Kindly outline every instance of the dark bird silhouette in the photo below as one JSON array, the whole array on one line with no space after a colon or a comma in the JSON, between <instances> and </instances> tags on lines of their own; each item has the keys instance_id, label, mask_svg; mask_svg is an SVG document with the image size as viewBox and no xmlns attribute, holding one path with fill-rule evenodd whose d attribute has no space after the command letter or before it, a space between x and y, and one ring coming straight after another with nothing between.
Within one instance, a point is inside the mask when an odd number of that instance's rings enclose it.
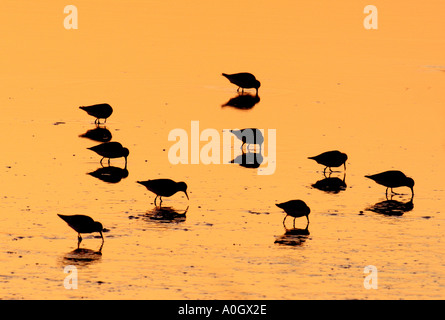
<instances>
[{"instance_id":1,"label":"dark bird silhouette","mask_svg":"<svg viewBox=\"0 0 445 320\"><path fill-rule=\"evenodd\" d=\"M378 174L370 175L365 176L365 177L373 180L377 183L386 187L387 187L386 192L386 196L388 193L388 189L391 189L391 193L394 193L393 188L405 186L411 188L412 197L414 194L413 188L414 186L414 180L406 176L403 172L396 170L389 170L391 171L386 171Z\"/></svg>"},{"instance_id":2,"label":"dark bird silhouette","mask_svg":"<svg viewBox=\"0 0 445 320\"><path fill-rule=\"evenodd\" d=\"M253 74L244 72L244 73L229 74L223 73L221 74L225 77L232 83L238 86L237 92L239 92L240 87L244 93L244 89L253 88L257 89L256 90L256 94L258 95L258 89L261 85L261 83L257 80Z\"/></svg>"},{"instance_id":3,"label":"dark bird silhouette","mask_svg":"<svg viewBox=\"0 0 445 320\"><path fill-rule=\"evenodd\" d=\"M104 119L106 123L106 119L111 115L113 111L112 107L108 104L104 103L101 104L97 104L89 106L80 106L79 108L85 111L90 115L96 118L95 123L100 123L100 119Z\"/></svg>"},{"instance_id":4,"label":"dark bird silhouette","mask_svg":"<svg viewBox=\"0 0 445 320\"><path fill-rule=\"evenodd\" d=\"M95 141L104 142L108 142L112 139L112 135L110 131L107 128L98 126L96 128L88 130L88 131L83 134L79 135L79 137L88 138Z\"/></svg>"},{"instance_id":5,"label":"dark bird silhouette","mask_svg":"<svg viewBox=\"0 0 445 320\"><path fill-rule=\"evenodd\" d=\"M233 107L237 109L246 110L248 110L254 107L260 101L260 97L257 95L246 94L248 93L244 94L238 95L235 97L230 99L229 101L222 105L222 107Z\"/></svg>"},{"instance_id":6,"label":"dark bird silhouette","mask_svg":"<svg viewBox=\"0 0 445 320\"><path fill-rule=\"evenodd\" d=\"M276 205L276 206L284 210L286 214L286 215L283 221L283 225L285 226L285 221L288 215L294 217L294 222L293 220L294 229L295 227L295 218L299 217L306 216L308 225L309 223L309 219L310 209L303 200L291 200L289 201L283 203L277 204Z\"/></svg>"},{"instance_id":7,"label":"dark bird silhouette","mask_svg":"<svg viewBox=\"0 0 445 320\"><path fill-rule=\"evenodd\" d=\"M116 183L120 182L124 178L128 177L129 173L127 169L125 168L121 168L113 166L110 166L106 167L101 167L94 171L89 173L88 174L105 182L110 183Z\"/></svg>"},{"instance_id":8,"label":"dark bird silhouette","mask_svg":"<svg viewBox=\"0 0 445 320\"><path fill-rule=\"evenodd\" d=\"M338 167L342 165L344 165L344 169L346 170L346 159L347 161L348 157L346 154L336 150L334 151L330 151L322 153L316 156L310 157L307 159L312 159L316 161L316 162L325 166L323 173L324 171L324 174L326 170L328 167L332 173L332 167Z\"/></svg>"},{"instance_id":9,"label":"dark bird silhouette","mask_svg":"<svg viewBox=\"0 0 445 320\"><path fill-rule=\"evenodd\" d=\"M129 150L128 149L123 147L119 142L106 142L90 148L88 148L88 149L93 151L103 157L100 161L101 166L104 158L109 158L108 163L110 166L110 159L113 158L117 158L124 157L125 159L125 168L127 164L127 158L129 154Z\"/></svg>"},{"instance_id":10,"label":"dark bird silhouette","mask_svg":"<svg viewBox=\"0 0 445 320\"><path fill-rule=\"evenodd\" d=\"M180 191L185 193L188 200L189 198L187 192L187 184L184 182L176 182L170 179L152 179L154 180L140 181L136 182L146 187L150 191L156 194L156 197L154 203L156 206L156 199L160 196L160 204L162 204L162 197L169 197L175 194Z\"/></svg>"},{"instance_id":11,"label":"dark bird silhouette","mask_svg":"<svg viewBox=\"0 0 445 320\"><path fill-rule=\"evenodd\" d=\"M104 239L102 232L104 229L101 223L93 220L91 217L84 215L65 215L57 214L62 219L73 229L78 233L78 248L82 240L81 233L86 233L99 232L103 243Z\"/></svg>"},{"instance_id":12,"label":"dark bird silhouette","mask_svg":"<svg viewBox=\"0 0 445 320\"><path fill-rule=\"evenodd\" d=\"M264 137L262 133L259 129L255 128L247 128L243 129L235 130L230 130L231 133L235 135L238 139L242 141L241 150L246 143L248 148L250 144L258 144L260 147L260 153L261 151L261 147L264 142Z\"/></svg>"}]
</instances>

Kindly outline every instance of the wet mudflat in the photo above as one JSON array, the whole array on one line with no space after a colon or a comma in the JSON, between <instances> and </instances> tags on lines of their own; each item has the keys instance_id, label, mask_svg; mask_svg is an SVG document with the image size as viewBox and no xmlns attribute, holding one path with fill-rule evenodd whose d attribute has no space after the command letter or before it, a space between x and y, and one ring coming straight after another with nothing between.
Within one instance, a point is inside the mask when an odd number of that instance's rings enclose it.
<instances>
[{"instance_id":1,"label":"wet mudflat","mask_svg":"<svg viewBox=\"0 0 445 320\"><path fill-rule=\"evenodd\" d=\"M382 11L391 12L387 27L372 31L363 29L363 8L356 8L350 5L321 7L308 3L292 10L293 3L252 6L250 16L235 10L234 3L174 8L161 4L134 3L139 9L135 11L121 4L105 6L90 4L78 12L83 21L78 30L64 30L62 10L44 11L35 3L27 14L38 21L31 30L27 19L21 24L11 17L24 15L14 3L1 12L1 22L17 31L5 39L1 96L2 156L0 160L0 271L0 299L444 299L443 266L443 164L445 160L445 138L443 126L444 43L437 30L443 30L438 1L424 6L423 10L386 4ZM263 157L268 160L252 168L224 162L224 129L260 128L264 130ZM196 123L200 134L208 128L220 133L220 164L191 164L197 140L193 133ZM189 201L181 191L155 207L155 195L135 181L164 178L187 182ZM395 189L399 194L386 198L385 188L364 177L387 170L401 170L415 180L414 198L407 186ZM82 235L83 241L77 250L77 234L56 215L86 214L105 226L103 248L98 233ZM240 99L235 87L220 74L252 71L261 82L257 99L253 88ZM188 164L172 164L168 154L175 142L167 138L174 129L185 130L188 141ZM130 150L126 164L123 158L111 159L110 164L88 148L106 141L117 141ZM301 198L311 209L309 226L304 217L282 223L285 213L274 204ZM331 174L308 157L336 149L348 154L347 167L334 168ZM110 103L114 113L97 129L94 119L77 107L98 103ZM378 289L364 289L364 268L370 264L378 270ZM64 285L66 265L77 267L78 289L68 290ZM401 17L417 14L416 24L403 27ZM238 147L229 145L233 158L242 154ZM32 54L19 44L26 43L36 49ZM201 140L198 146L199 153L210 142ZM248 26L241 33L233 21ZM258 174L271 167L276 164L271 174ZM270 151L275 140L275 157Z\"/></svg>"}]
</instances>

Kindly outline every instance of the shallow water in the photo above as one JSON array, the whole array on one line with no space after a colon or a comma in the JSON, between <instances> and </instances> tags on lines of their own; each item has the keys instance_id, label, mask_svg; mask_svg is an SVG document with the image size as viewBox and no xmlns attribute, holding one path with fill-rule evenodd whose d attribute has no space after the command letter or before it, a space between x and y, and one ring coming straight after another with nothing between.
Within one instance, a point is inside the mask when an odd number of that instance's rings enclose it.
<instances>
[{"instance_id":1,"label":"shallow water","mask_svg":"<svg viewBox=\"0 0 445 320\"><path fill-rule=\"evenodd\" d=\"M363 29L363 5L352 1L317 4L288 1L270 3L221 1L204 4L155 3L144 1L118 3L78 1L79 30L64 30L63 1L52 1L46 5L28 2L25 11L20 3L9 2L0 15L5 36L0 56L2 85L0 89L3 155L0 159L0 298L9 299L443 299L445 295L443 247L443 166L445 162L444 97L445 74L442 1L431 1L422 5L379 4L379 30ZM199 121L199 132L209 128L220 132L222 152L224 129L257 127L265 130L264 156L269 155L269 129L276 130L276 168L272 175L260 175L258 170L233 164L170 164L168 153L174 142L167 139L172 129L184 129L191 138L193 121ZM87 174L100 168L100 157L86 148L100 143L80 136L94 127L94 120L77 106L108 102L115 110L105 125L113 139L129 148L128 175L115 178L110 184ZM260 102L246 110L221 106L237 95L236 90L220 73L251 71L261 81ZM348 154L346 176L342 167L331 175L345 182L347 188L335 193L320 190L311 186L323 178L323 167L306 158L335 148ZM164 220L154 206L154 196L135 181L167 177L188 183L189 201L180 192L162 202L169 215ZM385 202L385 189L363 176L391 169L401 170L416 181L412 205L409 188L398 188L392 202ZM87 214L105 225L103 250L97 234L85 235L78 252L76 234L56 214ZM306 218L296 219L296 230L286 231L281 223L285 215L274 203L301 198L311 207L310 223L306 232ZM364 266L374 265L378 272L378 289L364 289ZM77 266L78 290L66 290L64 284L66 265ZM111 159L111 165L124 169L124 159ZM292 228L292 219L288 218L285 225ZM208 142L201 140L199 151ZM189 163L193 154L189 144ZM239 148L231 146L234 156Z\"/></svg>"}]
</instances>

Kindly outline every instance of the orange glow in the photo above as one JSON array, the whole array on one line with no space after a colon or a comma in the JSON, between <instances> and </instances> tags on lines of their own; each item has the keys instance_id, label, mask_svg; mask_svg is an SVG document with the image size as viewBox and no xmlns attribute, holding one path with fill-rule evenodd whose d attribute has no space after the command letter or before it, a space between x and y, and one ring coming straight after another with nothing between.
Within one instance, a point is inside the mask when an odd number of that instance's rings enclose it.
<instances>
[{"instance_id":1,"label":"orange glow","mask_svg":"<svg viewBox=\"0 0 445 320\"><path fill-rule=\"evenodd\" d=\"M333 1L75 1L78 12L78 29L64 29L66 1L5 1L0 12L1 47L0 54L0 93L2 152L0 159L0 299L441 299L445 298L443 258L443 168L445 161L445 78L444 1L372 1L378 9L378 30L366 30L363 25L365 2L355 0ZM173 129L185 129L190 140L191 121L199 121L200 132L210 127L222 135L224 129L264 128L264 151L267 156L268 129L276 129L276 170L271 175L259 175L257 170L233 164L171 164L167 155L174 142L167 139ZM100 156L87 149L101 142L78 136L95 127L93 118L78 107L107 102L114 108L105 125L113 139L129 149L127 172L110 183L88 174L100 168ZM415 195L411 205L409 188L397 188L400 215L389 215L370 210L385 207L385 188L363 176L388 170L400 170L415 180ZM311 186L323 178L323 167L307 157L336 149L348 155L346 172L340 167L331 175L345 182L346 188L336 193L323 191ZM261 83L258 102L247 110L221 106L237 95L237 87L223 77L221 73L252 72ZM180 192L162 202L172 220L159 219L160 212L153 204L155 196L135 181L164 178L187 182L190 201ZM83 235L83 255L76 254L77 234L56 214L91 216L107 229L101 255L96 253L102 243L97 234ZM294 234L283 228L284 211L274 205L294 199L303 199L311 209L309 234L305 234L306 218L297 218ZM76 265L78 273L78 290L64 289L65 265ZM364 268L371 264L378 269L378 289L364 289ZM125 168L124 158L111 159L111 166ZM199 150L208 142L200 141Z\"/></svg>"}]
</instances>

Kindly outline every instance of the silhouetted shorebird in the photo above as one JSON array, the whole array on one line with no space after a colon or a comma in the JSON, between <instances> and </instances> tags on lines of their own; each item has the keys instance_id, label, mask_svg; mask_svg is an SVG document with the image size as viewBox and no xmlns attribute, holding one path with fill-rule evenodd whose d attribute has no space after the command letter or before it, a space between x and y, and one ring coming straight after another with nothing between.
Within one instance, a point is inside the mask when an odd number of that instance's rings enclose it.
<instances>
[{"instance_id":1,"label":"silhouetted shorebird","mask_svg":"<svg viewBox=\"0 0 445 320\"><path fill-rule=\"evenodd\" d=\"M104 229L101 223L93 220L91 217L84 215L65 215L57 214L62 219L73 229L78 233L78 248L82 240L81 233L86 233L99 232L103 243L104 239L102 232Z\"/></svg>"},{"instance_id":2,"label":"silhouetted shorebird","mask_svg":"<svg viewBox=\"0 0 445 320\"><path fill-rule=\"evenodd\" d=\"M162 197L169 197L180 191L184 192L188 200L189 198L187 192L187 184L184 182L176 182L170 179L152 179L154 180L142 181L138 181L136 182L146 187L150 191L156 194L156 197L154 203L156 206L156 199L160 196L160 204L162 204Z\"/></svg>"},{"instance_id":3,"label":"silhouetted shorebird","mask_svg":"<svg viewBox=\"0 0 445 320\"><path fill-rule=\"evenodd\" d=\"M303 200L291 200L283 203L277 204L276 205L276 206L284 210L286 214L286 215L283 221L283 225L285 226L285 221L288 215L294 217L294 219L293 224L295 228L295 218L305 216L306 216L308 225L309 223L309 219L310 209Z\"/></svg>"},{"instance_id":4,"label":"silhouetted shorebird","mask_svg":"<svg viewBox=\"0 0 445 320\"><path fill-rule=\"evenodd\" d=\"M80 106L79 108L86 111L88 114L96 118L95 123L100 123L100 119L104 119L106 123L106 119L112 114L113 110L111 106L108 104L104 103L102 104L97 104L89 106Z\"/></svg>"},{"instance_id":5,"label":"silhouetted shorebird","mask_svg":"<svg viewBox=\"0 0 445 320\"><path fill-rule=\"evenodd\" d=\"M240 87L244 93L244 89L253 88L257 89L256 90L256 94L258 95L258 89L261 85L261 83L257 80L253 74L249 73L242 73L230 74L222 73L223 76L227 78L230 82L238 86L237 92L239 92Z\"/></svg>"},{"instance_id":6,"label":"silhouetted shorebird","mask_svg":"<svg viewBox=\"0 0 445 320\"><path fill-rule=\"evenodd\" d=\"M308 159L312 159L316 161L316 162L325 166L323 173L324 171L324 174L326 170L328 167L332 173L332 167L338 167L342 165L344 165L344 169L346 170L346 159L347 161L348 157L346 154L336 150L334 151L328 151L313 157L309 157Z\"/></svg>"},{"instance_id":7,"label":"silhouetted shorebird","mask_svg":"<svg viewBox=\"0 0 445 320\"><path fill-rule=\"evenodd\" d=\"M364 176L373 180L377 183L386 187L387 187L386 192L386 196L390 188L393 194L393 188L405 186L410 188L413 196L414 194L413 188L414 184L414 180L406 176L403 172L396 170L391 170L376 174Z\"/></svg>"},{"instance_id":8,"label":"silhouetted shorebird","mask_svg":"<svg viewBox=\"0 0 445 320\"><path fill-rule=\"evenodd\" d=\"M127 164L127 158L129 154L129 150L128 149L123 147L119 142L106 142L90 148L88 148L88 149L93 151L102 156L103 157L100 161L101 165L104 158L109 158L108 163L110 166L110 159L113 158L117 158L124 157L125 159L125 168Z\"/></svg>"},{"instance_id":9,"label":"silhouetted shorebird","mask_svg":"<svg viewBox=\"0 0 445 320\"><path fill-rule=\"evenodd\" d=\"M241 149L243 148L244 144L247 144L247 148L250 144L258 144L260 147L260 152L261 150L261 146L264 142L264 138L262 133L259 129L253 128L244 128L246 129L234 130L230 130L231 133L235 135L238 139L242 141L242 144Z\"/></svg>"}]
</instances>

